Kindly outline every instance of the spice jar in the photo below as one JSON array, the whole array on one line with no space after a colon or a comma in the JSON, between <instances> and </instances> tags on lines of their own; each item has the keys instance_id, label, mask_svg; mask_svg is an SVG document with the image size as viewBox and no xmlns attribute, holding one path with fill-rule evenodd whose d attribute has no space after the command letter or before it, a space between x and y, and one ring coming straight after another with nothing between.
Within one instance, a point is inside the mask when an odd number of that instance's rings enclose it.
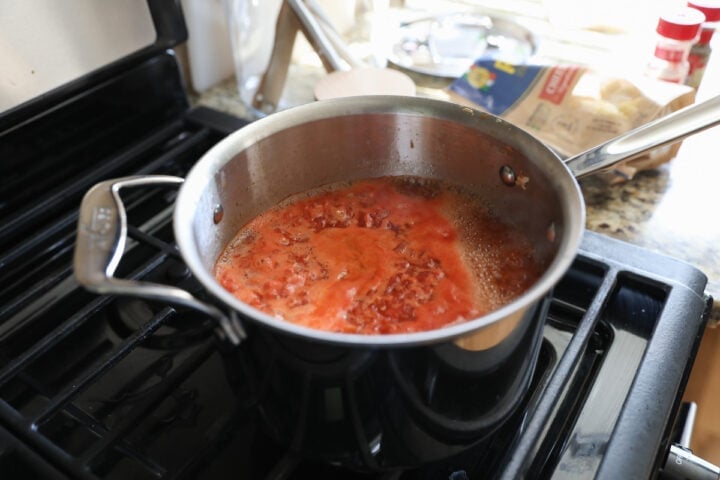
<instances>
[{"instance_id":1,"label":"spice jar","mask_svg":"<svg viewBox=\"0 0 720 480\"><path fill-rule=\"evenodd\" d=\"M676 83L685 83L689 70L689 56L691 47L697 42L701 24L705 21L705 15L697 9L688 7L678 8L661 15L656 28L657 38L654 54L646 68L647 75L658 79Z\"/></svg>"},{"instance_id":2,"label":"spice jar","mask_svg":"<svg viewBox=\"0 0 720 480\"><path fill-rule=\"evenodd\" d=\"M712 50L710 43L713 35L718 26L720 26L720 0L691 0L687 5L698 10L704 14L706 18L700 29L699 40L691 48L688 59L689 63L689 72L685 83L690 86L697 88L700 84L710 55Z\"/></svg>"}]
</instances>

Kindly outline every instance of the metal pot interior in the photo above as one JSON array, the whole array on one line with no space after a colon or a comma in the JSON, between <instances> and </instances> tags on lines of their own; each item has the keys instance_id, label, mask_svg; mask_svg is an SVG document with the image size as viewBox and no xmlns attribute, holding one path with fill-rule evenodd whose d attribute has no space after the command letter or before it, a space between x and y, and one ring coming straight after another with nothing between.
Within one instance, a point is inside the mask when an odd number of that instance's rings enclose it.
<instances>
[{"instance_id":1,"label":"metal pot interior","mask_svg":"<svg viewBox=\"0 0 720 480\"><path fill-rule=\"evenodd\" d=\"M210 291L228 305L257 320L286 331L333 341L356 343L422 343L464 334L500 321L511 313L527 307L550 289L569 265L577 250L584 223L584 206L575 180L559 159L544 145L526 132L495 117L447 102L410 97L376 97L354 97L318 102L271 115L232 134L207 153L190 172L179 194L174 218L176 235L182 254L193 272ZM221 251L248 220L294 194L337 182L390 175L409 175L441 179L466 186L479 193L499 218L520 228L532 238L538 260L549 266L546 273L525 295L506 307L476 320L432 332L367 338L360 336L308 330L262 314L231 296L212 277L213 266ZM528 178L526 185L509 185L501 179L500 170L509 165L519 177Z\"/></svg>"}]
</instances>

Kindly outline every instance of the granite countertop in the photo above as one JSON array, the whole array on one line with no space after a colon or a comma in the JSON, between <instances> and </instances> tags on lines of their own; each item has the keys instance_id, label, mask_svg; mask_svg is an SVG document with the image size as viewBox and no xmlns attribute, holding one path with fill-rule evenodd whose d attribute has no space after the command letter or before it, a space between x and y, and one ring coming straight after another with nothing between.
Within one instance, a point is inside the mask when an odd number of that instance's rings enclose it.
<instances>
[{"instance_id":1,"label":"granite countertop","mask_svg":"<svg viewBox=\"0 0 720 480\"><path fill-rule=\"evenodd\" d=\"M709 278L706 292L714 298L714 306L711 316L711 325L720 324L720 219L718 193L720 189L720 127L715 127L685 139L675 158L655 169L641 172L627 183L611 185L596 177L583 178L580 182L587 205L587 229L619 239L687 262L699 269ZM235 82L230 79L194 97L193 102L245 117L247 112L238 100ZM711 60L703 82L697 93L697 101L720 94L720 51ZM310 83L299 88L311 88Z\"/></svg>"}]
</instances>

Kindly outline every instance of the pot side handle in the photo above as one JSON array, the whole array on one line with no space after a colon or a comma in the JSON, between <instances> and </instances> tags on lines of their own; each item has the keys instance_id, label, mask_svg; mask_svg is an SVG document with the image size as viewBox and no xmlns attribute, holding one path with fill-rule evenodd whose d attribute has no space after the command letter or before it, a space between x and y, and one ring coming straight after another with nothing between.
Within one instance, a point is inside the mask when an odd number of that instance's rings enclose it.
<instances>
[{"instance_id":1,"label":"pot side handle","mask_svg":"<svg viewBox=\"0 0 720 480\"><path fill-rule=\"evenodd\" d=\"M99 294L133 296L173 303L192 308L204 313L218 321L221 334L234 344L239 344L245 337L245 333L235 313L226 314L216 307L201 301L182 288L149 282L115 278L114 274L123 255L127 239L127 215L119 192L122 188L155 185L179 185L183 183L183 178L171 176L156 175L154 176L132 176L108 180L97 184L88 191L81 202L73 263L74 275L79 284L91 291Z\"/></svg>"}]
</instances>

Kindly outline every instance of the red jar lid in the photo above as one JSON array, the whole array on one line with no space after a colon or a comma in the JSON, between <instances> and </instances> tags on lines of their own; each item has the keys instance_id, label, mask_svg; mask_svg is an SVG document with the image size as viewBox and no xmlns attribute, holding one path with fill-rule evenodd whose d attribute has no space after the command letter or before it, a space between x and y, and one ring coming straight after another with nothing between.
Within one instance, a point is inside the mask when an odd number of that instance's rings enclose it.
<instances>
[{"instance_id":1,"label":"red jar lid","mask_svg":"<svg viewBox=\"0 0 720 480\"><path fill-rule=\"evenodd\" d=\"M661 15L656 29L657 33L665 37L681 41L694 39L697 35L701 25L705 20L705 15L697 9L687 7L670 11Z\"/></svg>"},{"instance_id":2,"label":"red jar lid","mask_svg":"<svg viewBox=\"0 0 720 480\"><path fill-rule=\"evenodd\" d=\"M706 18L705 22L715 22L720 21L720 0L697 0L693 1L688 1L687 5L700 11L704 14Z\"/></svg>"}]
</instances>

